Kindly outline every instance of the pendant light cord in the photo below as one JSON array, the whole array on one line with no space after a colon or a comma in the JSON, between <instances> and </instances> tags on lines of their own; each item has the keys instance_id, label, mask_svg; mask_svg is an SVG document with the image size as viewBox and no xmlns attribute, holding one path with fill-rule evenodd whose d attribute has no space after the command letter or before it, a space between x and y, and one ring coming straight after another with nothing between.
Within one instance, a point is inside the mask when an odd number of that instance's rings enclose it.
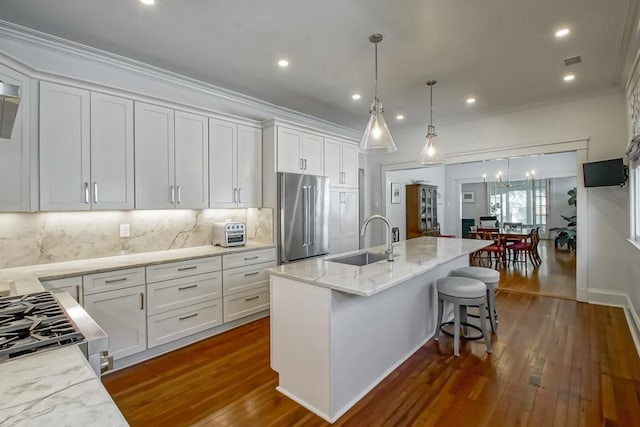
<instances>
[{"instance_id":1,"label":"pendant light cord","mask_svg":"<svg viewBox=\"0 0 640 427\"><path fill-rule=\"evenodd\" d=\"M430 125L433 126L433 85L431 85L430 88Z\"/></svg>"},{"instance_id":2,"label":"pendant light cord","mask_svg":"<svg viewBox=\"0 0 640 427\"><path fill-rule=\"evenodd\" d=\"M374 47L375 55L374 53L375 69L375 91L374 95L375 103L376 103L375 107L377 110L378 92L378 47L377 49L378 43L376 43L378 42L374 43Z\"/></svg>"}]
</instances>

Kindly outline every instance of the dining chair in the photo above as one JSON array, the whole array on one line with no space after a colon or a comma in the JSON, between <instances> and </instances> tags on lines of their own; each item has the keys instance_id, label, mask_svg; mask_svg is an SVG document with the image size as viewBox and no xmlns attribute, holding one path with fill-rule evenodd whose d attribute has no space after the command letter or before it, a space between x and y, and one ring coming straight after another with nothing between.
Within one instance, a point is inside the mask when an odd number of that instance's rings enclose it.
<instances>
[{"instance_id":1,"label":"dining chair","mask_svg":"<svg viewBox=\"0 0 640 427\"><path fill-rule=\"evenodd\" d=\"M538 267L541 263L541 259L538 253L537 249L539 242L539 228L536 228L531 230L531 231L525 240L514 243L507 246L507 250L511 253L510 259L514 265L518 262L523 262L526 269L527 265L527 258L530 260L534 267ZM518 259L522 253L522 260Z\"/></svg>"},{"instance_id":2,"label":"dining chair","mask_svg":"<svg viewBox=\"0 0 640 427\"><path fill-rule=\"evenodd\" d=\"M496 269L501 262L504 268L507 263L506 256L506 236L496 232L486 231L478 232L478 234L482 240L492 240L495 242L493 244L481 249L480 254L487 252L490 265L493 264L493 255L495 255L495 263ZM479 258L481 260L481 254Z\"/></svg>"}]
</instances>

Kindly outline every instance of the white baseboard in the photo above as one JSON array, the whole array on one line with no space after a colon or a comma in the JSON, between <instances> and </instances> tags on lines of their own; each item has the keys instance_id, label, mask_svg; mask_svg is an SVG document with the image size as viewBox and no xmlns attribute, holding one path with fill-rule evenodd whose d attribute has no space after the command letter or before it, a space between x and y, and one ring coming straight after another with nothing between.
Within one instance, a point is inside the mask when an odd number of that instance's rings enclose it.
<instances>
[{"instance_id":1,"label":"white baseboard","mask_svg":"<svg viewBox=\"0 0 640 427\"><path fill-rule=\"evenodd\" d=\"M597 289L590 289L586 290L578 290L583 291L584 301L593 304L623 308L628 326L638 354L640 357L640 319L634 308L630 297L628 293L616 291Z\"/></svg>"}]
</instances>

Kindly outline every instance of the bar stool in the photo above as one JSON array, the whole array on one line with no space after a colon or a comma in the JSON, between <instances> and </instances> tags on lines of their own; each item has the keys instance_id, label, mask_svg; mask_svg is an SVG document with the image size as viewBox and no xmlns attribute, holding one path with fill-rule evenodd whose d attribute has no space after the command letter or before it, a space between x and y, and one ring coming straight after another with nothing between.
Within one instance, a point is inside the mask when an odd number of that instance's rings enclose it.
<instances>
[{"instance_id":1,"label":"bar stool","mask_svg":"<svg viewBox=\"0 0 640 427\"><path fill-rule=\"evenodd\" d=\"M444 277L436 280L436 285L438 293L438 315L436 336L434 340L438 341L442 327L443 307L445 301L453 304L454 308L454 355L459 357L460 328L462 324L465 328L470 327L481 331L489 354L493 351L486 328L486 313L485 309L486 301L486 285L481 281L463 277ZM466 322L466 307L479 307L480 315L480 328Z\"/></svg>"},{"instance_id":2,"label":"bar stool","mask_svg":"<svg viewBox=\"0 0 640 427\"><path fill-rule=\"evenodd\" d=\"M492 332L496 334L498 325L498 318L495 299L495 290L499 287L500 273L493 269L481 267L468 266L456 269L452 272L452 276L469 278L481 281L486 285L487 291L487 305ZM470 317L476 317L473 315L469 314Z\"/></svg>"}]
</instances>

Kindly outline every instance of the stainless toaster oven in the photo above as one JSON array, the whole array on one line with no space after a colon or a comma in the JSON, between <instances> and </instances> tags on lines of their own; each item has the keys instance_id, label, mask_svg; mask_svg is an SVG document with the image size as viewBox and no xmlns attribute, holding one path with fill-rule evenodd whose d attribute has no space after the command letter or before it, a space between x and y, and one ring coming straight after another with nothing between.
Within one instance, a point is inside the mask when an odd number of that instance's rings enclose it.
<instances>
[{"instance_id":1,"label":"stainless toaster oven","mask_svg":"<svg viewBox=\"0 0 640 427\"><path fill-rule=\"evenodd\" d=\"M228 223L215 223L213 227L213 236L212 243L219 246L226 247L241 246L245 245L246 239L246 227L244 223L226 222Z\"/></svg>"}]
</instances>

